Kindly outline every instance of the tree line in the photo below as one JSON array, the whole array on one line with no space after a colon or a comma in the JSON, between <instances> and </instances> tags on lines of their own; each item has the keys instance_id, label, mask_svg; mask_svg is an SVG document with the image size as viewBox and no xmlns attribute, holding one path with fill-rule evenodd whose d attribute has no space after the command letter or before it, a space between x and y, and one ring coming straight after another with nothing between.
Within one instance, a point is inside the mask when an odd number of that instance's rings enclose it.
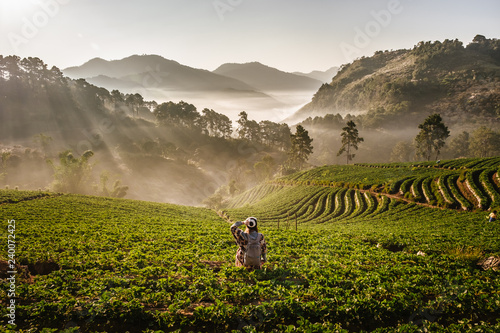
<instances>
[{"instance_id":1,"label":"tree line","mask_svg":"<svg viewBox=\"0 0 500 333\"><path fill-rule=\"evenodd\" d=\"M237 122L237 128L233 129L232 121L225 115L208 108L204 108L200 114L194 105L183 101L177 103L170 101L161 104L156 107L153 112L159 125L167 127L176 127L190 130L216 138L229 139L233 136L240 139L275 147L282 151L286 151L290 146L290 138L291 132L289 126L283 123L281 124L266 120L258 122L248 118L248 114L244 111L240 112Z\"/></svg>"},{"instance_id":2,"label":"tree line","mask_svg":"<svg viewBox=\"0 0 500 333\"><path fill-rule=\"evenodd\" d=\"M417 137L414 142L402 141L397 142L394 146L391 153L391 161L396 162L407 162L412 160L413 155L424 160L438 159L442 153L447 158L460 158L473 157L478 158L491 157L500 155L500 132L491 129L485 126L480 126L471 132L467 131L463 131L450 139L449 143L445 145L445 140L450 137L449 132L445 126L440 129L426 126Z\"/></svg>"}]
</instances>

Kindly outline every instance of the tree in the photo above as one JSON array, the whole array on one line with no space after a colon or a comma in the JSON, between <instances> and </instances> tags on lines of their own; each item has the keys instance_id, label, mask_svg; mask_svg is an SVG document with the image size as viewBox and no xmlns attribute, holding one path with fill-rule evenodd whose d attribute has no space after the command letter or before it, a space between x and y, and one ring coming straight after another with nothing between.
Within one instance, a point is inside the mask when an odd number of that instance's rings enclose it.
<instances>
[{"instance_id":1,"label":"tree","mask_svg":"<svg viewBox=\"0 0 500 333\"><path fill-rule=\"evenodd\" d=\"M287 151L290 147L291 143L290 141L291 131L289 127L285 122L284 124L280 124L278 131L276 135L276 144L275 142L276 147L282 151Z\"/></svg>"},{"instance_id":2,"label":"tree","mask_svg":"<svg viewBox=\"0 0 500 333\"><path fill-rule=\"evenodd\" d=\"M137 94L127 94L126 97L125 101L126 105L132 108L133 116L135 118L139 116L139 110L144 104L144 99L140 94L136 93Z\"/></svg>"},{"instance_id":3,"label":"tree","mask_svg":"<svg viewBox=\"0 0 500 333\"><path fill-rule=\"evenodd\" d=\"M475 36L472 42L475 43L483 43L487 41L486 37L483 35L478 34L478 35Z\"/></svg>"},{"instance_id":4,"label":"tree","mask_svg":"<svg viewBox=\"0 0 500 333\"><path fill-rule=\"evenodd\" d=\"M92 168L92 166L89 161L94 154L92 151L88 150L82 154L79 158L74 156L70 151L65 151L59 154L60 164L56 165L50 160L47 162L54 168L54 181L52 185L53 190L57 192L84 193L88 193L87 185Z\"/></svg>"},{"instance_id":5,"label":"tree","mask_svg":"<svg viewBox=\"0 0 500 333\"><path fill-rule=\"evenodd\" d=\"M495 156L500 154L500 134L495 132L489 128L482 126L473 132L471 137L469 149L473 157L488 157Z\"/></svg>"},{"instance_id":6,"label":"tree","mask_svg":"<svg viewBox=\"0 0 500 333\"><path fill-rule=\"evenodd\" d=\"M1 156L0 165L1 169L0 176L0 180L2 180L6 178L7 174L7 163L11 156L11 152L2 152Z\"/></svg>"},{"instance_id":7,"label":"tree","mask_svg":"<svg viewBox=\"0 0 500 333\"><path fill-rule=\"evenodd\" d=\"M272 156L268 155L265 155L260 161L254 164L254 169L257 180L262 182L271 179L275 170L276 165L275 161Z\"/></svg>"},{"instance_id":8,"label":"tree","mask_svg":"<svg viewBox=\"0 0 500 333\"><path fill-rule=\"evenodd\" d=\"M206 108L202 110L202 114L203 114L200 118L200 126L204 134L214 137L221 138L230 138L232 131L232 123L230 119L225 115L218 113L211 109Z\"/></svg>"},{"instance_id":9,"label":"tree","mask_svg":"<svg viewBox=\"0 0 500 333\"><path fill-rule=\"evenodd\" d=\"M196 128L200 115L194 105L181 101L179 103L175 103L171 101L167 102L159 105L155 108L154 113L159 123L164 125L179 126L192 129Z\"/></svg>"},{"instance_id":10,"label":"tree","mask_svg":"<svg viewBox=\"0 0 500 333\"><path fill-rule=\"evenodd\" d=\"M202 203L208 208L216 210L219 210L221 207L224 200L224 198L221 193L214 193L214 194L204 199Z\"/></svg>"},{"instance_id":11,"label":"tree","mask_svg":"<svg viewBox=\"0 0 500 333\"><path fill-rule=\"evenodd\" d=\"M100 182L101 188L95 186L98 195L117 198L122 198L127 194L128 186L122 186L120 180L115 180L113 184L113 188L109 190L107 184L110 177L109 172L103 171L100 176Z\"/></svg>"},{"instance_id":12,"label":"tree","mask_svg":"<svg viewBox=\"0 0 500 333\"><path fill-rule=\"evenodd\" d=\"M273 122L268 120L263 121L259 122L260 138L260 142L266 145L275 147L285 152L289 147L291 133L289 128L287 124L281 124Z\"/></svg>"},{"instance_id":13,"label":"tree","mask_svg":"<svg viewBox=\"0 0 500 333\"><path fill-rule=\"evenodd\" d=\"M299 169L299 170L303 168L304 163L308 160L309 156L313 151L313 147L311 144L313 140L309 136L308 131L304 129L301 125L298 125L296 129L296 133L290 135L291 147L288 153L289 157L288 161L291 166Z\"/></svg>"},{"instance_id":14,"label":"tree","mask_svg":"<svg viewBox=\"0 0 500 333\"><path fill-rule=\"evenodd\" d=\"M469 149L470 143L470 136L468 132L464 131L463 132L452 139L449 146L449 149L452 153L454 158L463 157L468 157L470 153Z\"/></svg>"},{"instance_id":15,"label":"tree","mask_svg":"<svg viewBox=\"0 0 500 333\"><path fill-rule=\"evenodd\" d=\"M250 141L258 142L259 140L260 128L258 123L254 120L248 120L248 114L244 111L239 113L239 118L237 122L239 126L237 130L238 137L241 139L246 139Z\"/></svg>"},{"instance_id":16,"label":"tree","mask_svg":"<svg viewBox=\"0 0 500 333\"><path fill-rule=\"evenodd\" d=\"M111 91L111 98L112 100L115 104L115 108L118 108L120 103L124 102L124 97L122 93L118 90L117 91L116 89Z\"/></svg>"},{"instance_id":17,"label":"tree","mask_svg":"<svg viewBox=\"0 0 500 333\"><path fill-rule=\"evenodd\" d=\"M391 154L391 161L394 162L408 162L411 160L411 156L413 152L414 148L411 142L401 141L400 140L393 148Z\"/></svg>"},{"instance_id":18,"label":"tree","mask_svg":"<svg viewBox=\"0 0 500 333\"><path fill-rule=\"evenodd\" d=\"M342 146L336 156L339 156L346 152L346 164L353 160L356 155L352 153L352 149L358 149L358 144L364 141L364 138L359 137L359 133L355 123L352 120L347 122L347 126L342 129L341 138L342 136Z\"/></svg>"},{"instance_id":19,"label":"tree","mask_svg":"<svg viewBox=\"0 0 500 333\"><path fill-rule=\"evenodd\" d=\"M440 152L441 148L444 146L446 138L448 138L450 133L447 126L445 126L440 115L438 114L433 114L426 118L424 122L417 127L421 130L417 136L416 135L415 141L417 152L417 156L420 156L424 158L428 161L431 159L431 155L433 151L436 153L436 159L438 159Z\"/></svg>"}]
</instances>

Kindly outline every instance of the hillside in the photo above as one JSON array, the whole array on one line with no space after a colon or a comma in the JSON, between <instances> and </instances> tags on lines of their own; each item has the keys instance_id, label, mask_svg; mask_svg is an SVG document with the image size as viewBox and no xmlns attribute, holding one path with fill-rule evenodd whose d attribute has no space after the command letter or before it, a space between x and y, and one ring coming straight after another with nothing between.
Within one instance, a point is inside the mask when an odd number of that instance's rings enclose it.
<instances>
[{"instance_id":1,"label":"hillside","mask_svg":"<svg viewBox=\"0 0 500 333\"><path fill-rule=\"evenodd\" d=\"M308 117L321 116L328 114L348 114L363 115L360 120L366 128L391 127L418 123L430 113L440 113L446 121L452 124L471 122L498 126L500 98L500 41L496 39L488 39L479 35L466 47L458 40L446 40L442 42L420 42L412 50L404 50L377 52L371 57L364 57L342 67L330 83L322 85L310 102L288 119L290 121L300 121Z\"/></svg>"},{"instance_id":2,"label":"hillside","mask_svg":"<svg viewBox=\"0 0 500 333\"><path fill-rule=\"evenodd\" d=\"M439 162L376 164L359 164L351 166L324 166L276 179L263 187L274 191L283 189L289 186L310 186L313 194L328 189L317 190L323 187L330 188L335 198L335 204L325 194L319 202L316 196L312 202L319 211L310 216L305 215L306 221L323 222L352 218L351 214L362 214L383 209L385 204L403 202L428 207L451 209L464 211L500 209L500 157L445 160ZM255 203L266 195L268 191L258 192L262 189L254 189L231 200L228 204L229 209ZM303 214L313 213L305 206L299 207ZM324 217L318 221L316 213Z\"/></svg>"},{"instance_id":3,"label":"hillside","mask_svg":"<svg viewBox=\"0 0 500 333\"><path fill-rule=\"evenodd\" d=\"M252 63L238 64L224 64L217 68L213 73L233 78L246 83L256 88L260 91L268 92L288 90L294 91L307 90L316 91L321 85L322 81L296 74L284 72L257 62L250 62Z\"/></svg>"},{"instance_id":4,"label":"hillside","mask_svg":"<svg viewBox=\"0 0 500 333\"><path fill-rule=\"evenodd\" d=\"M256 215L268 246L268 262L260 272L234 268L235 244L226 221L214 212L206 209L129 200L33 191L0 190L0 219L5 230L15 230L16 287L19 294L16 305L17 330L65 329L78 327L80 332L148 332L157 331L230 332L240 330L267 332L372 332L465 331L472 327L476 330L499 331L500 277L495 269L484 270L477 264L480 259L500 255L498 222L488 223L485 210L463 211L455 207L440 209L390 196L408 178L435 179L454 171L467 173L490 168L498 175L499 159L495 158L443 162L442 168L402 164L323 167L296 174L252 189L234 199L220 215L233 221ZM8 256L0 253L0 267L6 268ZM3 317L8 312L4 298L0 313Z\"/></svg>"}]
</instances>

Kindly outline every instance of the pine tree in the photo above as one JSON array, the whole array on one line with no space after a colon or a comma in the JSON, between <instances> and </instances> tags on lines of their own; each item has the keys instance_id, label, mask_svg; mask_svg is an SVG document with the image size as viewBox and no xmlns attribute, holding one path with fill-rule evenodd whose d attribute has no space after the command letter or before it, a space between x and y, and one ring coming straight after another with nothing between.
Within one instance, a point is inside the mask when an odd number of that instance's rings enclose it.
<instances>
[{"instance_id":1,"label":"pine tree","mask_svg":"<svg viewBox=\"0 0 500 333\"><path fill-rule=\"evenodd\" d=\"M337 155L339 156L346 152L346 164L353 160L356 155L352 153L352 149L358 150L358 144L364 141L364 138L359 137L359 133L355 123L352 121L347 122L347 126L342 129L341 138L342 136L342 146Z\"/></svg>"},{"instance_id":2,"label":"pine tree","mask_svg":"<svg viewBox=\"0 0 500 333\"><path fill-rule=\"evenodd\" d=\"M309 136L308 131L304 129L301 125L298 125L296 129L296 133L290 135L291 147L288 153L289 157L288 161L291 166L299 169L299 170L303 168L304 163L308 160L309 156L313 151L313 147L311 144L313 140Z\"/></svg>"},{"instance_id":3,"label":"pine tree","mask_svg":"<svg viewBox=\"0 0 500 333\"><path fill-rule=\"evenodd\" d=\"M445 126L440 115L438 114L434 114L426 118L424 122L417 127L421 130L415 139L417 155L422 157L429 161L431 157L433 150L436 154L436 159L438 159L440 152L441 148L444 146L446 138L448 138L450 133L447 126Z\"/></svg>"}]
</instances>

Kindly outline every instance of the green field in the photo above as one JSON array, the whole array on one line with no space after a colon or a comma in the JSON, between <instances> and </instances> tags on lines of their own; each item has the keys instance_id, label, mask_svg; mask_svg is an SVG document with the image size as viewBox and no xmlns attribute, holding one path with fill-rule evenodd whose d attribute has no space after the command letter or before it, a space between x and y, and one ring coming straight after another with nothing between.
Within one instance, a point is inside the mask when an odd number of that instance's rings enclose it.
<instances>
[{"instance_id":1,"label":"green field","mask_svg":"<svg viewBox=\"0 0 500 333\"><path fill-rule=\"evenodd\" d=\"M219 214L209 209L128 200L53 193L0 190L0 213L4 246L0 257L3 263L9 259L7 250L8 220L15 220L16 295L16 326L7 328L8 282L2 283L1 298L2 332L362 332L500 332L500 276L498 271L480 269L476 264L479 259L500 254L500 222L487 222L488 210L497 208L499 158L467 160L426 165L394 164L382 165L326 166L279 179L258 186L232 199ZM227 222L243 219L251 215L257 217L268 244L268 262L261 271L250 271L234 267L235 244Z\"/></svg>"}]
</instances>

